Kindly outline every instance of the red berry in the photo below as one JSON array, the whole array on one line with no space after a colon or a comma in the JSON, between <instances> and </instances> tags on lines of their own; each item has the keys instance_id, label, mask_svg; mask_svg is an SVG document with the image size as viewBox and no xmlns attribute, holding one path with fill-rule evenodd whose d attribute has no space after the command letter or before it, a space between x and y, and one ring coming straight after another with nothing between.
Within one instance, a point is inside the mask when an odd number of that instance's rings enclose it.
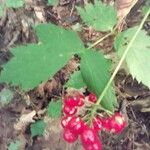
<instances>
[{"instance_id":1,"label":"red berry","mask_svg":"<svg viewBox=\"0 0 150 150\"><path fill-rule=\"evenodd\" d=\"M68 142L68 143L72 143L76 141L78 137L78 136L72 133L69 129L65 129L63 135L64 140Z\"/></svg>"},{"instance_id":2,"label":"red berry","mask_svg":"<svg viewBox=\"0 0 150 150\"><path fill-rule=\"evenodd\" d=\"M101 130L102 126L102 119L97 116L93 121L93 124L94 130L98 130L96 131Z\"/></svg>"},{"instance_id":3,"label":"red berry","mask_svg":"<svg viewBox=\"0 0 150 150\"><path fill-rule=\"evenodd\" d=\"M84 150L102 150L102 144L100 140L95 141L93 144L87 145L82 145L84 146Z\"/></svg>"},{"instance_id":4,"label":"red berry","mask_svg":"<svg viewBox=\"0 0 150 150\"><path fill-rule=\"evenodd\" d=\"M101 144L100 140L96 141L95 143L93 143L92 147L93 145L93 150L102 150L102 142Z\"/></svg>"},{"instance_id":5,"label":"red berry","mask_svg":"<svg viewBox=\"0 0 150 150\"><path fill-rule=\"evenodd\" d=\"M102 120L102 126L105 130L110 131L111 130L110 123L109 124L110 119L104 119L106 120Z\"/></svg>"},{"instance_id":6,"label":"red berry","mask_svg":"<svg viewBox=\"0 0 150 150\"><path fill-rule=\"evenodd\" d=\"M79 107L83 106L84 104L83 100L80 100L78 104Z\"/></svg>"},{"instance_id":7,"label":"red berry","mask_svg":"<svg viewBox=\"0 0 150 150\"><path fill-rule=\"evenodd\" d=\"M72 118L69 122L67 128L71 130L73 133L77 135L82 133L84 129L85 126L83 120L80 119L82 118L76 117L72 117Z\"/></svg>"},{"instance_id":8,"label":"red berry","mask_svg":"<svg viewBox=\"0 0 150 150\"><path fill-rule=\"evenodd\" d=\"M71 119L73 117L68 116L64 116L61 121L61 124L64 129L68 124L68 123Z\"/></svg>"},{"instance_id":9,"label":"red berry","mask_svg":"<svg viewBox=\"0 0 150 150\"><path fill-rule=\"evenodd\" d=\"M63 112L67 115L73 115L77 112L77 108L75 107L70 107L66 105L63 107Z\"/></svg>"},{"instance_id":10,"label":"red berry","mask_svg":"<svg viewBox=\"0 0 150 150\"><path fill-rule=\"evenodd\" d=\"M79 99L78 106L80 106L80 107L84 105L84 101L83 100L85 97L83 95L79 95L80 101Z\"/></svg>"},{"instance_id":11,"label":"red berry","mask_svg":"<svg viewBox=\"0 0 150 150\"><path fill-rule=\"evenodd\" d=\"M94 93L90 93L88 96L88 100L94 103L96 103L97 99L96 95Z\"/></svg>"},{"instance_id":12,"label":"red berry","mask_svg":"<svg viewBox=\"0 0 150 150\"><path fill-rule=\"evenodd\" d=\"M126 122L123 116L119 113L116 113L110 118L109 123L112 131L116 133L120 133L125 127L126 126Z\"/></svg>"},{"instance_id":13,"label":"red berry","mask_svg":"<svg viewBox=\"0 0 150 150\"><path fill-rule=\"evenodd\" d=\"M64 100L65 104L66 105L70 107L73 107L77 106L80 100L80 98L78 97L68 97Z\"/></svg>"},{"instance_id":14,"label":"red berry","mask_svg":"<svg viewBox=\"0 0 150 150\"><path fill-rule=\"evenodd\" d=\"M88 128L84 129L84 130L81 134L81 141L83 145L89 145L94 143L94 142L98 140L98 137L94 129Z\"/></svg>"}]
</instances>

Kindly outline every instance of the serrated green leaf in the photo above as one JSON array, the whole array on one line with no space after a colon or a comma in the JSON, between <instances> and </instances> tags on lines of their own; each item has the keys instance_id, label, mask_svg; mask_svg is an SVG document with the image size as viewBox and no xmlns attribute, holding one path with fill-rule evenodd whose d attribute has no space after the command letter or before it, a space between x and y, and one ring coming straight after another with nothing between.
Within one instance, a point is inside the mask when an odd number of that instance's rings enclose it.
<instances>
[{"instance_id":1,"label":"serrated green leaf","mask_svg":"<svg viewBox=\"0 0 150 150\"><path fill-rule=\"evenodd\" d=\"M116 23L117 23L117 13L115 9L111 6L105 4L100 1L96 0L94 2L94 4L90 3L87 3L84 8L77 7L78 12L81 18L87 25L91 26L95 29L99 31L111 31Z\"/></svg>"},{"instance_id":2,"label":"serrated green leaf","mask_svg":"<svg viewBox=\"0 0 150 150\"><path fill-rule=\"evenodd\" d=\"M77 72L73 73L68 81L65 85L66 87L70 87L78 89L85 87L86 85L83 80L81 73L81 71L75 71Z\"/></svg>"},{"instance_id":3,"label":"serrated green leaf","mask_svg":"<svg viewBox=\"0 0 150 150\"><path fill-rule=\"evenodd\" d=\"M3 65L3 69L1 73L0 80L0 82L12 83L12 85L19 85L23 88L22 89L27 91L28 90L32 89L37 86L42 82L47 80L50 78L68 62L72 55L82 50L84 46L83 45L77 34L72 31L63 29L54 25L50 24L43 24L39 25L35 28L39 39L41 43L35 44L29 44L25 46L19 46L15 48L14 47L11 51L14 56L8 63Z\"/></svg>"},{"instance_id":4,"label":"serrated green leaf","mask_svg":"<svg viewBox=\"0 0 150 150\"><path fill-rule=\"evenodd\" d=\"M144 30L141 30L137 36L130 49L126 57L126 62L130 72L133 78L136 78L138 82L141 82L150 88L150 38L146 33ZM133 27L123 32L118 35L115 41L114 46L118 53L120 57L121 57L128 44L137 30L139 28L137 27Z\"/></svg>"},{"instance_id":5,"label":"serrated green leaf","mask_svg":"<svg viewBox=\"0 0 150 150\"><path fill-rule=\"evenodd\" d=\"M31 124L31 129L30 127L31 131L31 135L32 137L36 136L40 136L44 135L44 131L46 127L46 123L42 120L38 120L40 121L36 121L35 123Z\"/></svg>"},{"instance_id":6,"label":"serrated green leaf","mask_svg":"<svg viewBox=\"0 0 150 150\"><path fill-rule=\"evenodd\" d=\"M48 116L53 118L57 118L61 116L62 104L62 100L59 100L55 102L53 101L50 102L47 109L48 115Z\"/></svg>"},{"instance_id":7,"label":"serrated green leaf","mask_svg":"<svg viewBox=\"0 0 150 150\"><path fill-rule=\"evenodd\" d=\"M8 145L8 150L19 150L21 145L21 142L18 140L14 141L16 142L11 142L9 146Z\"/></svg>"},{"instance_id":8,"label":"serrated green leaf","mask_svg":"<svg viewBox=\"0 0 150 150\"><path fill-rule=\"evenodd\" d=\"M107 83L111 76L109 70L110 72L111 63L106 59L104 57L101 53L95 51L91 51L87 50L82 56L81 54L81 73L84 81L87 85L90 90L95 93L96 93L97 97L99 97L101 93L104 89ZM101 104L104 108L113 112L114 110L114 106L116 106L117 102L116 98L115 93L112 87L110 87L104 97L101 102Z\"/></svg>"},{"instance_id":9,"label":"serrated green leaf","mask_svg":"<svg viewBox=\"0 0 150 150\"><path fill-rule=\"evenodd\" d=\"M5 0L5 3L7 7L18 8L23 6L24 4L24 0Z\"/></svg>"},{"instance_id":10,"label":"serrated green leaf","mask_svg":"<svg viewBox=\"0 0 150 150\"><path fill-rule=\"evenodd\" d=\"M0 104L2 104L2 106L6 105L10 103L12 99L14 94L13 93L11 90L4 88L0 93Z\"/></svg>"},{"instance_id":11,"label":"serrated green leaf","mask_svg":"<svg viewBox=\"0 0 150 150\"><path fill-rule=\"evenodd\" d=\"M59 0L48 0L48 5L56 5L57 4Z\"/></svg>"}]
</instances>

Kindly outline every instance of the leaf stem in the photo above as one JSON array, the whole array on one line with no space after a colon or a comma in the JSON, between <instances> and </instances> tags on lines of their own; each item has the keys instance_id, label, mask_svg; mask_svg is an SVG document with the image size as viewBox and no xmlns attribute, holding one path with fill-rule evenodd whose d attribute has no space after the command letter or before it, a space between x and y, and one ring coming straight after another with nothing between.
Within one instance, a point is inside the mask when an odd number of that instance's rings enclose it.
<instances>
[{"instance_id":1,"label":"leaf stem","mask_svg":"<svg viewBox=\"0 0 150 150\"><path fill-rule=\"evenodd\" d=\"M112 32L111 32L107 34L103 37L99 39L90 46L86 49L91 49L92 48L104 40L108 37L114 34L113 30Z\"/></svg>"},{"instance_id":2,"label":"leaf stem","mask_svg":"<svg viewBox=\"0 0 150 150\"><path fill-rule=\"evenodd\" d=\"M101 101L108 89L116 75L122 64L125 59L127 54L136 38L143 26L143 25L150 13L150 7L143 19L138 29L132 38L124 52L118 64L111 77L104 89L99 98L98 99L97 103L95 104L99 105ZM95 106L91 112L91 118L93 118L97 110L97 106L96 108Z\"/></svg>"}]
</instances>

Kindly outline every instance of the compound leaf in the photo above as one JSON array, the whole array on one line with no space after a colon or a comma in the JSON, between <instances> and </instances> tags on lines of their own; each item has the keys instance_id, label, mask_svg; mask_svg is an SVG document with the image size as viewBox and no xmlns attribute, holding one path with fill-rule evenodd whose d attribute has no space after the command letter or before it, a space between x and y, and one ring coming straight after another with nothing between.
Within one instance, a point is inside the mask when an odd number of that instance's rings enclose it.
<instances>
[{"instance_id":1,"label":"compound leaf","mask_svg":"<svg viewBox=\"0 0 150 150\"><path fill-rule=\"evenodd\" d=\"M46 127L46 123L42 120L38 120L40 121L36 121L35 123L31 124L31 135L32 137L36 136L40 136L44 134L44 131Z\"/></svg>"},{"instance_id":2,"label":"compound leaf","mask_svg":"<svg viewBox=\"0 0 150 150\"><path fill-rule=\"evenodd\" d=\"M144 30L141 30L137 36L130 49L126 57L127 68L128 67L129 69L130 74L131 72L132 77L137 79L138 82L141 82L150 88L150 38L146 33ZM116 39L115 42L114 46L117 51L119 56L121 57L128 44L137 30L139 28L137 27L133 27L119 34Z\"/></svg>"},{"instance_id":3,"label":"compound leaf","mask_svg":"<svg viewBox=\"0 0 150 150\"><path fill-rule=\"evenodd\" d=\"M57 118L61 116L62 104L62 100L59 100L55 102L53 101L51 101L48 106L47 113L48 111L48 116L53 118Z\"/></svg>"},{"instance_id":4,"label":"compound leaf","mask_svg":"<svg viewBox=\"0 0 150 150\"><path fill-rule=\"evenodd\" d=\"M8 63L3 65L3 69L1 73L0 80L0 82L12 83L12 85L19 85L23 88L22 89L27 91L37 86L42 82L47 80L50 78L68 62L72 55L82 50L84 46L83 45L77 34L72 31L66 30L51 24L40 24L42 25L38 25L35 29L37 33L38 37L40 41L38 44L29 44L25 46L19 46L15 48L14 47L11 51L14 56Z\"/></svg>"},{"instance_id":5,"label":"compound leaf","mask_svg":"<svg viewBox=\"0 0 150 150\"><path fill-rule=\"evenodd\" d=\"M117 22L117 13L116 11L112 6L108 5L105 4L100 1L96 0L94 2L94 4L90 3L87 3L84 8L77 7L78 12L81 18L87 25L91 26L95 29L99 31L108 31L112 30L114 26Z\"/></svg>"},{"instance_id":6,"label":"compound leaf","mask_svg":"<svg viewBox=\"0 0 150 150\"><path fill-rule=\"evenodd\" d=\"M65 85L66 87L70 87L78 89L85 87L86 85L83 80L83 78L81 74L81 71L75 71L77 72L73 73L68 81Z\"/></svg>"},{"instance_id":7,"label":"compound leaf","mask_svg":"<svg viewBox=\"0 0 150 150\"><path fill-rule=\"evenodd\" d=\"M84 81L88 87L92 92L96 93L97 97L99 97L101 93L104 89L107 83L110 78L111 75L109 71L110 71L111 63L106 59L104 57L100 52L92 51L87 50L84 54L81 55L81 73ZM118 105L117 104L117 102L116 98L115 93L112 87L110 87L104 97L101 102L101 104L104 108L113 112L114 110L114 106Z\"/></svg>"}]
</instances>

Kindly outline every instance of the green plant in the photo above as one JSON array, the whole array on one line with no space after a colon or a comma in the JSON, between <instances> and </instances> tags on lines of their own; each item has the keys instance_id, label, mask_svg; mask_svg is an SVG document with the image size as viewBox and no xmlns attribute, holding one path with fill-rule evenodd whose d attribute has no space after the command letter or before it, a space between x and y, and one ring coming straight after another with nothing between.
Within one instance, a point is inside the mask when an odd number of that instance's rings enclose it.
<instances>
[{"instance_id":1,"label":"green plant","mask_svg":"<svg viewBox=\"0 0 150 150\"><path fill-rule=\"evenodd\" d=\"M3 69L0 78L0 82L10 83L15 86L19 86L25 91L30 90L38 86L41 82L46 81L54 76L69 60L73 55L77 54L81 59L80 66L80 70L73 75L66 85L70 87L79 88L86 85L90 92L96 93L97 99L96 103L90 103L90 109L87 110L88 114L85 113L83 117L88 124L92 125L93 119L99 112L99 110L105 111L108 115L112 115L115 111L116 105L117 107L117 102L114 88L113 87L113 80L121 66L124 61L126 62L130 72L133 77L137 79L138 82L141 82L150 88L150 83L149 79L150 73L150 53L149 49L150 45L150 39L145 31L141 30L144 23L150 13L150 7L148 10L140 25L136 27L130 28L118 34L117 34L115 26L117 22L117 18L115 9L111 6L108 6L96 0L93 4L89 3L85 5L85 8L81 8L77 7L78 13L80 14L81 18L85 24L90 26L99 31L106 33L105 36L99 39L93 44L89 47L85 48L77 33L70 30L66 30L62 28L55 25L49 24L41 24L35 27L35 30L39 40L39 42L35 44L28 44L24 46L20 46L16 47L11 50L13 57L7 64L3 65ZM110 35L114 37L114 46L120 59L118 64L112 75L110 71L112 67L111 60L106 59L101 51L96 51L93 47L104 40L110 36ZM72 115L76 113L76 111L70 114L70 110L73 110L72 106L67 106L64 111L68 115ZM50 112L49 116L53 116ZM100 19L96 17L99 15ZM72 140L76 139L74 136ZM51 107L52 103L48 106ZM76 83L81 81L81 83ZM58 111L58 115L60 114Z\"/></svg>"},{"instance_id":2,"label":"green plant","mask_svg":"<svg viewBox=\"0 0 150 150\"><path fill-rule=\"evenodd\" d=\"M31 129L31 136L33 137L39 135L37 136L42 136L44 133L45 127L46 129L46 124L43 120L39 120L39 121L34 122L36 123L31 124L30 131Z\"/></svg>"},{"instance_id":3,"label":"green plant","mask_svg":"<svg viewBox=\"0 0 150 150\"><path fill-rule=\"evenodd\" d=\"M0 8L0 17L4 15L6 8L18 8L23 6L25 2L23 1L25 0L6 0L2 2L1 1Z\"/></svg>"},{"instance_id":4,"label":"green plant","mask_svg":"<svg viewBox=\"0 0 150 150\"><path fill-rule=\"evenodd\" d=\"M11 142L8 147L8 150L19 150L21 145L21 141L19 140L14 141L16 142Z\"/></svg>"},{"instance_id":5,"label":"green plant","mask_svg":"<svg viewBox=\"0 0 150 150\"><path fill-rule=\"evenodd\" d=\"M48 5L56 5L58 2L58 0L48 0Z\"/></svg>"}]
</instances>

